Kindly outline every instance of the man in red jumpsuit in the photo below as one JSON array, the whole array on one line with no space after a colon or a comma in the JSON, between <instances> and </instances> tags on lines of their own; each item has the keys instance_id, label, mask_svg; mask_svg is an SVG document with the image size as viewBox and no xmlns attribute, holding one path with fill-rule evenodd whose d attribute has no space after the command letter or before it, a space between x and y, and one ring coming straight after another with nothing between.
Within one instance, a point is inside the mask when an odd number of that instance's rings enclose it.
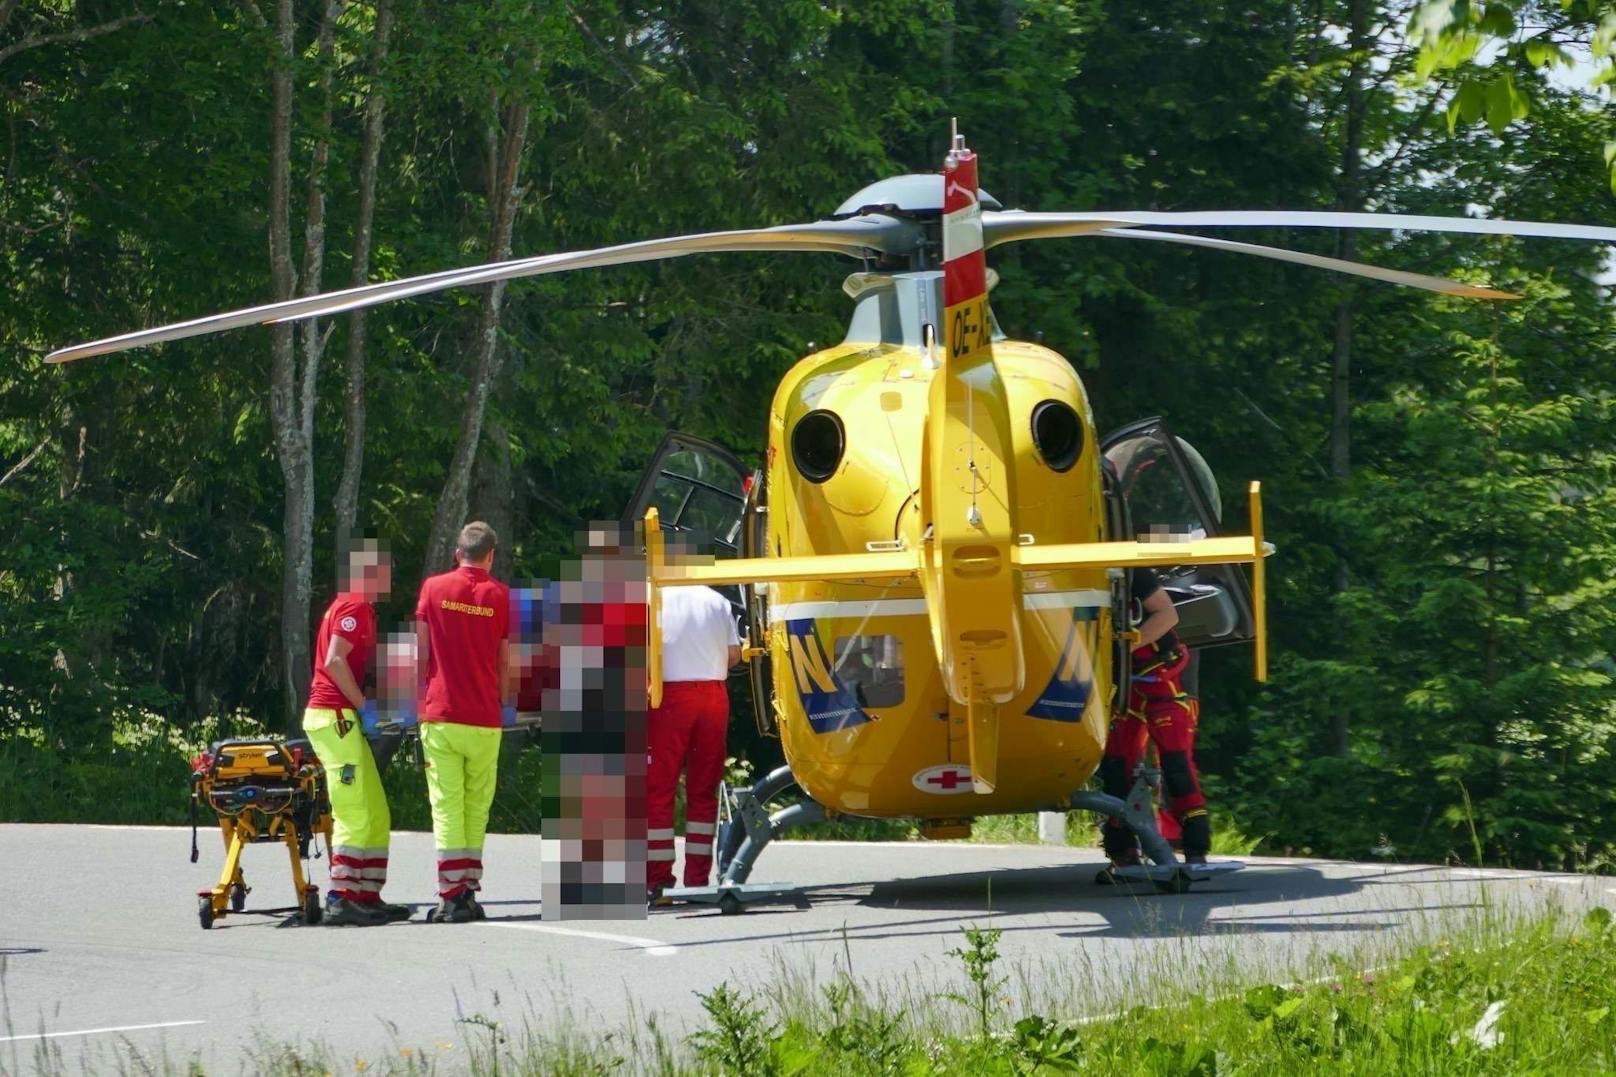
<instances>
[{"instance_id":1,"label":"man in red jumpsuit","mask_svg":"<svg viewBox=\"0 0 1616 1077\"><path fill-rule=\"evenodd\" d=\"M729 670L740 662L739 634L730 604L720 593L706 586L677 586L661 591L661 623L663 659L663 693L660 707L652 708L647 717L648 768L646 800L648 901L664 905L662 891L674 883L674 799L681 770L686 772L685 886L707 886L712 867L712 850L717 819L717 792L723 776L729 714L726 682Z\"/></svg>"},{"instance_id":2,"label":"man in red jumpsuit","mask_svg":"<svg viewBox=\"0 0 1616 1077\"><path fill-rule=\"evenodd\" d=\"M1210 823L1194 757L1194 740L1199 717L1198 700L1184 689L1181 678L1189 660L1189 652L1173 631L1178 622L1178 613L1152 568L1133 569L1132 600L1140 638L1132 654L1133 672L1127 712L1112 722L1100 768L1106 794L1126 799L1149 740L1155 744L1160 760L1168 812L1179 824L1185 862L1205 864L1211 841ZM1104 848L1114 867L1139 863L1138 838L1118 819L1107 819L1102 831ZM1101 871L1098 881L1113 882L1110 868Z\"/></svg>"}]
</instances>

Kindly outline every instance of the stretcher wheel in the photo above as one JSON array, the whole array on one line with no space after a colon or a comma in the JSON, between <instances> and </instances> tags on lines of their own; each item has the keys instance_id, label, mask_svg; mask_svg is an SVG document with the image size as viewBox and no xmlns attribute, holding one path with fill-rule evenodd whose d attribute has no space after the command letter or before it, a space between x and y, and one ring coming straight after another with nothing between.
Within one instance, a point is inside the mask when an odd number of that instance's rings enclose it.
<instances>
[{"instance_id":1,"label":"stretcher wheel","mask_svg":"<svg viewBox=\"0 0 1616 1077\"><path fill-rule=\"evenodd\" d=\"M240 912L245 908L247 889L243 883L237 883L232 886L229 901L231 911Z\"/></svg>"},{"instance_id":2,"label":"stretcher wheel","mask_svg":"<svg viewBox=\"0 0 1616 1077\"><path fill-rule=\"evenodd\" d=\"M213 925L215 917L211 895L203 895L198 898L198 913L200 925L203 930L209 930Z\"/></svg>"},{"instance_id":3,"label":"stretcher wheel","mask_svg":"<svg viewBox=\"0 0 1616 1077\"><path fill-rule=\"evenodd\" d=\"M717 904L722 915L736 915L743 911L742 901L733 893L726 892L719 897Z\"/></svg>"},{"instance_id":4,"label":"stretcher wheel","mask_svg":"<svg viewBox=\"0 0 1616 1077\"><path fill-rule=\"evenodd\" d=\"M1181 895L1189 892L1193 879L1184 871L1180 870L1175 872L1170 880L1156 880L1154 884L1159 892L1167 894Z\"/></svg>"},{"instance_id":5,"label":"stretcher wheel","mask_svg":"<svg viewBox=\"0 0 1616 1077\"><path fill-rule=\"evenodd\" d=\"M315 926L321 923L323 916L323 910L321 906L319 893L317 889L311 888L305 892L302 909L304 925L309 926Z\"/></svg>"}]
</instances>

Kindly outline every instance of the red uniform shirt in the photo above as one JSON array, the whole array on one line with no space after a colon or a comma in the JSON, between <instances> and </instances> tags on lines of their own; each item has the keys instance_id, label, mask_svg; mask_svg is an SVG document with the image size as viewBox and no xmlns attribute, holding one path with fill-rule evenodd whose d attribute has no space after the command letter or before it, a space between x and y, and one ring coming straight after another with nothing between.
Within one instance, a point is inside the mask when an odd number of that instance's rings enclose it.
<instances>
[{"instance_id":1,"label":"red uniform shirt","mask_svg":"<svg viewBox=\"0 0 1616 1077\"><path fill-rule=\"evenodd\" d=\"M498 659L501 643L508 638L510 615L509 589L483 570L464 566L423 581L415 616L428 628L428 658L427 681L420 709L421 721L446 721L475 726L494 727L502 726Z\"/></svg>"},{"instance_id":2,"label":"red uniform shirt","mask_svg":"<svg viewBox=\"0 0 1616 1077\"><path fill-rule=\"evenodd\" d=\"M332 636L344 638L352 647L345 661L362 692L375 650L376 640L375 614L372 607L361 594L344 592L335 598L323 616L317 634L313 656L313 670L308 703L310 707L340 709L354 706L323 667Z\"/></svg>"}]
</instances>

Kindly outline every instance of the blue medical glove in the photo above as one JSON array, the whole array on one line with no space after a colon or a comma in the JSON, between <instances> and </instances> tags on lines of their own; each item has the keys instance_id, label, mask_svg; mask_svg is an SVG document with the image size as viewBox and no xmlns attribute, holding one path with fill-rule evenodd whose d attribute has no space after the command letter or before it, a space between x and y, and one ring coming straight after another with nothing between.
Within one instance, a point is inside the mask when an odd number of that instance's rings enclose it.
<instances>
[{"instance_id":1,"label":"blue medical glove","mask_svg":"<svg viewBox=\"0 0 1616 1077\"><path fill-rule=\"evenodd\" d=\"M502 708L502 723L504 727L512 727L516 724L517 710L516 704L513 702L505 704Z\"/></svg>"},{"instance_id":2,"label":"blue medical glove","mask_svg":"<svg viewBox=\"0 0 1616 1077\"><path fill-rule=\"evenodd\" d=\"M367 698L358 712L363 730L367 733L373 733L377 730L379 719L376 701L372 698Z\"/></svg>"}]
</instances>

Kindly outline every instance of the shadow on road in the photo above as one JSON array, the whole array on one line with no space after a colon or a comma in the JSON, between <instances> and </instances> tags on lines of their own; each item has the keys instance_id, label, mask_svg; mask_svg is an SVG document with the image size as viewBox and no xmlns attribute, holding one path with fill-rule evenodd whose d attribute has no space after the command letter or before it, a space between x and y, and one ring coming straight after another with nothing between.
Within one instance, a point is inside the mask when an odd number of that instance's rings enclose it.
<instances>
[{"instance_id":1,"label":"shadow on road","mask_svg":"<svg viewBox=\"0 0 1616 1077\"><path fill-rule=\"evenodd\" d=\"M1097 865L1085 864L990 871L879 882L860 904L870 907L952 910L967 914L991 908L1000 915L1071 913L1103 918L1104 924L1077 924L1067 937L1172 937L1234 933L1298 933L1382 930L1392 925L1373 907L1342 908L1330 922L1310 922L1277 908L1272 916L1248 916L1235 923L1216 916L1221 910L1344 898L1361 890L1358 879L1332 877L1311 866L1253 869L1193 887L1186 895L1163 894L1146 884L1099 886L1092 881Z\"/></svg>"},{"instance_id":2,"label":"shadow on road","mask_svg":"<svg viewBox=\"0 0 1616 1077\"><path fill-rule=\"evenodd\" d=\"M779 926L782 912L797 920L798 910L773 906L753 907L720 937L679 941L681 947L784 941L864 940L955 935L963 922L992 923L1007 933L1050 930L1066 938L1165 938L1364 933L1392 930L1413 915L1428 915L1481 906L1469 900L1414 905L1348 900L1385 872L1336 877L1310 866L1271 866L1224 877L1182 895L1163 894L1146 885L1103 887L1092 882L1097 863L1045 867L1017 868L804 888L815 909L822 912L844 905L897 912L946 914L781 930L751 930ZM1320 910L1311 903L1334 900L1340 908Z\"/></svg>"}]
</instances>

